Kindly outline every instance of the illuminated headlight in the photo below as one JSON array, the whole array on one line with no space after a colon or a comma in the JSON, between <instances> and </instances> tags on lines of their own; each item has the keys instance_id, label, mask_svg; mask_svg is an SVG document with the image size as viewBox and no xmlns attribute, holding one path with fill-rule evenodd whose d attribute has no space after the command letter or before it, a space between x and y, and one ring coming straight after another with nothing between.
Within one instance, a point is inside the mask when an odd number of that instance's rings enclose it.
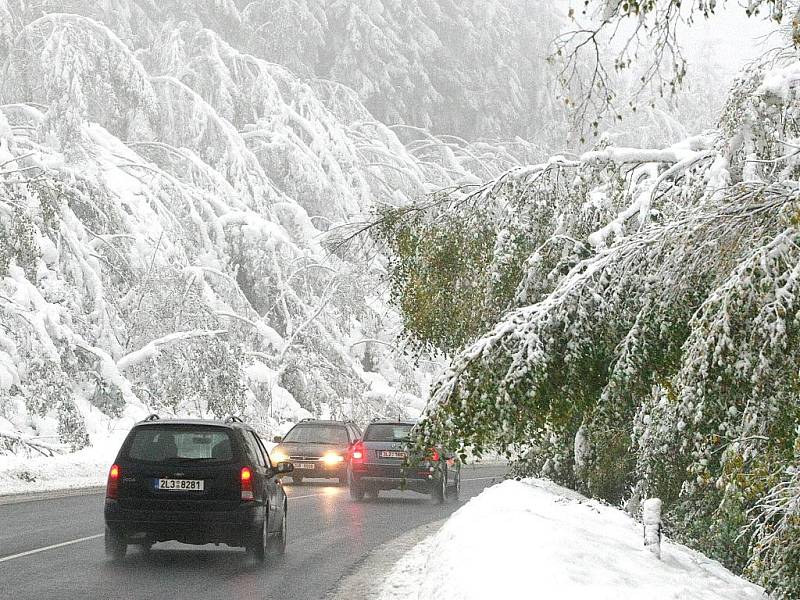
<instances>
[{"instance_id":1,"label":"illuminated headlight","mask_svg":"<svg viewBox=\"0 0 800 600\"><path fill-rule=\"evenodd\" d=\"M270 454L271 461L277 464L277 463L289 461L289 456L284 452L280 450L273 450Z\"/></svg>"},{"instance_id":2,"label":"illuminated headlight","mask_svg":"<svg viewBox=\"0 0 800 600\"><path fill-rule=\"evenodd\" d=\"M322 456L322 461L327 465L335 465L344 462L344 457L338 454L330 453Z\"/></svg>"}]
</instances>

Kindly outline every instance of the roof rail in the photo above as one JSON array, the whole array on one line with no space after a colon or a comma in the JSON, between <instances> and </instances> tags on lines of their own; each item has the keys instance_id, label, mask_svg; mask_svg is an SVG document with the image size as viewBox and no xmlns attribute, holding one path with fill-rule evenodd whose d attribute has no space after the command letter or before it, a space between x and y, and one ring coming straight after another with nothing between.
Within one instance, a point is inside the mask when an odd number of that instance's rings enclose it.
<instances>
[{"instance_id":1,"label":"roof rail","mask_svg":"<svg viewBox=\"0 0 800 600\"><path fill-rule=\"evenodd\" d=\"M142 421L145 422L149 422L153 421L160 420L159 414L153 413L147 417Z\"/></svg>"},{"instance_id":2,"label":"roof rail","mask_svg":"<svg viewBox=\"0 0 800 600\"><path fill-rule=\"evenodd\" d=\"M244 423L243 419L239 417L234 415L231 415L226 418L224 422L228 424L237 422L240 423Z\"/></svg>"}]
</instances>

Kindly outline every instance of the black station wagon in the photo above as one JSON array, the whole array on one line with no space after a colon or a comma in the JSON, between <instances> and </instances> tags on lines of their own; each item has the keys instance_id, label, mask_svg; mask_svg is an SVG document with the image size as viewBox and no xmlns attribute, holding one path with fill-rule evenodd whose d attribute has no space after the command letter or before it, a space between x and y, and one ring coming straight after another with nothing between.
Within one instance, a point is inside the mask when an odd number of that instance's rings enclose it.
<instances>
[{"instance_id":1,"label":"black station wagon","mask_svg":"<svg viewBox=\"0 0 800 600\"><path fill-rule=\"evenodd\" d=\"M134 426L125 440L109 473L105 506L105 549L110 558L119 560L124 557L129 544L139 545L147 552L154 543L172 540L189 544L221 543L243 547L261 563L269 554L284 554L287 537L287 498L278 476L292 471L291 462L273 464L257 432L234 416L224 422L201 420L162 420L154 415Z\"/></svg>"}]
</instances>

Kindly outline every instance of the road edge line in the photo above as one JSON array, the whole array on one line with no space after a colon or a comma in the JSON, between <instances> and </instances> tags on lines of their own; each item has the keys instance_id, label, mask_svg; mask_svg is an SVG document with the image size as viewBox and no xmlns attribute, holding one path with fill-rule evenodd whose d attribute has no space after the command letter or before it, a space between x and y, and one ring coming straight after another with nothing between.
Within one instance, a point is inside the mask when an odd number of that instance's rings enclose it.
<instances>
[{"instance_id":1,"label":"road edge line","mask_svg":"<svg viewBox=\"0 0 800 600\"><path fill-rule=\"evenodd\" d=\"M71 497L99 494L105 491L105 485L80 488L68 488L37 492L0 495L0 506L22 503Z\"/></svg>"},{"instance_id":2,"label":"road edge line","mask_svg":"<svg viewBox=\"0 0 800 600\"><path fill-rule=\"evenodd\" d=\"M325 600L351 600L355 598L362 600L376 600L379 596L384 583L394 567L406 553L410 551L419 543L436 533L447 521L448 517L418 527L377 547L360 560L348 574L344 576L336 586L325 596Z\"/></svg>"}]
</instances>

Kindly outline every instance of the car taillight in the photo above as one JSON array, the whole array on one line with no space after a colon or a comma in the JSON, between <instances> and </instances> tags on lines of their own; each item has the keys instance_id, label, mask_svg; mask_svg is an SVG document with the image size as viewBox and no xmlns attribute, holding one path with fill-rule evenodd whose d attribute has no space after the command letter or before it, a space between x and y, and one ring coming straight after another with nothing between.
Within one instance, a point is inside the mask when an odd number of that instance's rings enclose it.
<instances>
[{"instance_id":1,"label":"car taillight","mask_svg":"<svg viewBox=\"0 0 800 600\"><path fill-rule=\"evenodd\" d=\"M120 468L117 464L113 464L108 474L106 498L116 499L118 497L118 493L120 473Z\"/></svg>"},{"instance_id":2,"label":"car taillight","mask_svg":"<svg viewBox=\"0 0 800 600\"><path fill-rule=\"evenodd\" d=\"M241 500L246 501L250 501L254 500L252 480L253 475L252 470L248 467L242 467L240 475L241 489Z\"/></svg>"},{"instance_id":3,"label":"car taillight","mask_svg":"<svg viewBox=\"0 0 800 600\"><path fill-rule=\"evenodd\" d=\"M432 462L438 462L440 458L440 456L437 450L435 449L430 449L428 457L428 460Z\"/></svg>"},{"instance_id":4,"label":"car taillight","mask_svg":"<svg viewBox=\"0 0 800 600\"><path fill-rule=\"evenodd\" d=\"M363 444L359 442L353 448L351 457L354 463L359 463L363 462L364 456L364 448Z\"/></svg>"}]
</instances>

